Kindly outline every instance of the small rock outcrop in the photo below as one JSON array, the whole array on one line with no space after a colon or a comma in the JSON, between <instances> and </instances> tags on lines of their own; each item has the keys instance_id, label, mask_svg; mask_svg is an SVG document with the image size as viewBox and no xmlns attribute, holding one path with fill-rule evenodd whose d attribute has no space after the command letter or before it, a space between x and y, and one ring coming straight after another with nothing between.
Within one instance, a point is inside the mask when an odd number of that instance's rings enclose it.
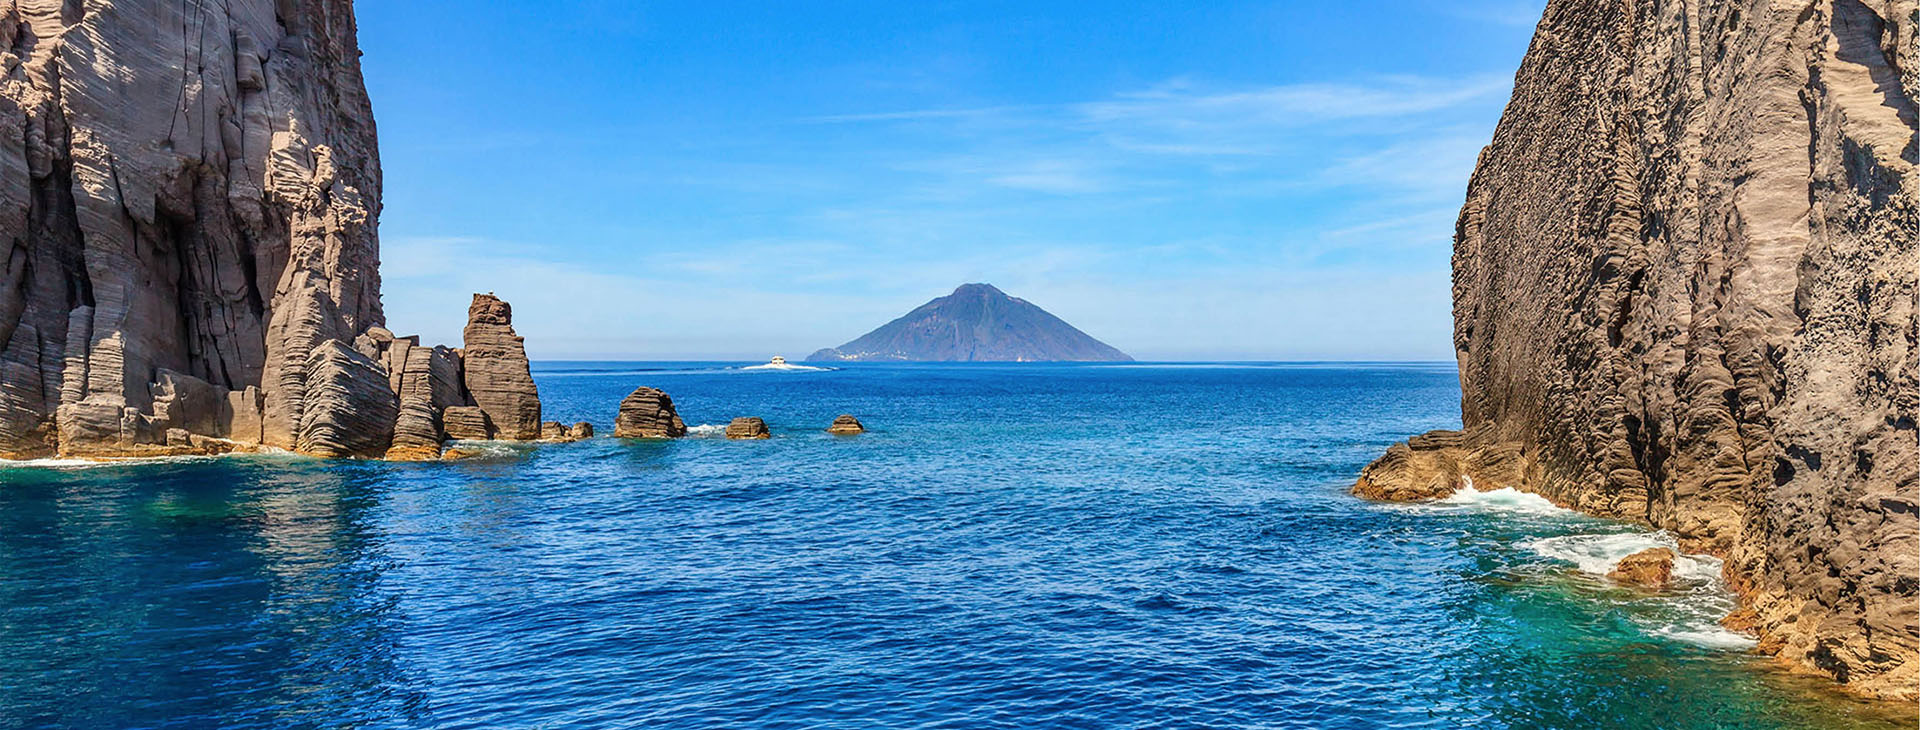
<instances>
[{"instance_id":1,"label":"small rock outcrop","mask_svg":"<svg viewBox=\"0 0 1920 730\"><path fill-rule=\"evenodd\" d=\"M622 438L660 439L686 436L687 428L677 413L669 396L662 391L648 387L639 387L621 402L615 424L614 436Z\"/></svg>"},{"instance_id":2,"label":"small rock outcrop","mask_svg":"<svg viewBox=\"0 0 1920 730\"><path fill-rule=\"evenodd\" d=\"M551 442L569 442L589 438L594 434L591 424L580 422L570 426L558 421L544 421L541 427L542 436L541 440Z\"/></svg>"},{"instance_id":3,"label":"small rock outcrop","mask_svg":"<svg viewBox=\"0 0 1920 730\"><path fill-rule=\"evenodd\" d=\"M863 424L856 418L849 414L842 414L836 418L830 426L826 429L828 433L838 435L851 435L865 432Z\"/></svg>"},{"instance_id":4,"label":"small rock outcrop","mask_svg":"<svg viewBox=\"0 0 1920 730\"><path fill-rule=\"evenodd\" d=\"M1682 550L1719 555L1762 650L1863 694L1910 700L1920 696L1920 407L1919 233L1916 104L1920 99L1920 4L1910 0L1814 0L1775 4L1726 0L1549 0L1491 142L1480 155L1455 227L1453 266L1454 343L1459 367L1463 428L1445 448L1396 447L1368 470L1355 491L1368 495L1435 494L1460 475L1532 492L1590 514L1639 521L1675 534Z\"/></svg>"},{"instance_id":5,"label":"small rock outcrop","mask_svg":"<svg viewBox=\"0 0 1920 730\"><path fill-rule=\"evenodd\" d=\"M763 419L756 417L742 417L733 419L726 428L725 435L727 439L766 439L771 438L770 432Z\"/></svg>"},{"instance_id":6,"label":"small rock outcrop","mask_svg":"<svg viewBox=\"0 0 1920 730\"><path fill-rule=\"evenodd\" d=\"M1650 588L1664 588L1671 582L1674 563L1677 556L1673 549L1658 547L1634 553L1622 559L1607 575L1609 579L1624 584Z\"/></svg>"},{"instance_id":7,"label":"small rock outcrop","mask_svg":"<svg viewBox=\"0 0 1920 730\"><path fill-rule=\"evenodd\" d=\"M469 321L464 332L463 364L465 384L472 402L486 412L499 438L510 440L533 440L541 438L541 406L524 347L524 340L513 331L511 306L491 294L475 294L469 312Z\"/></svg>"}]
</instances>

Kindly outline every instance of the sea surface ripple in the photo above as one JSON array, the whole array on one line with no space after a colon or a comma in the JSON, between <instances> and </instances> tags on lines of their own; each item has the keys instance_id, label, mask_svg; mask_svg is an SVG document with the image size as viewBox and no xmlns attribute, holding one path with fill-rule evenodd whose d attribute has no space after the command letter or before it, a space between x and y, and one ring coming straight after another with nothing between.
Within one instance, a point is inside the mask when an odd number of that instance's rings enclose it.
<instances>
[{"instance_id":1,"label":"sea surface ripple","mask_svg":"<svg viewBox=\"0 0 1920 730\"><path fill-rule=\"evenodd\" d=\"M1344 493L1357 471L1395 439L1457 422L1458 385L1451 365L865 366L754 372L730 363L541 363L535 368L549 418L609 425L619 398L639 384L667 388L700 439L495 447L489 458L451 463L324 462L285 455L106 465L47 462L0 468L0 728L563 728L1890 728L1912 721L1772 670L1713 621L1732 605L1710 556L1687 556L1680 588L1656 595L1612 586L1599 577L1615 559L1671 538L1634 526L1581 517L1495 484L1431 505L1371 505ZM730 443L712 428L744 414L765 417L775 439ZM871 430L854 438L821 432L841 412L857 414Z\"/></svg>"}]
</instances>

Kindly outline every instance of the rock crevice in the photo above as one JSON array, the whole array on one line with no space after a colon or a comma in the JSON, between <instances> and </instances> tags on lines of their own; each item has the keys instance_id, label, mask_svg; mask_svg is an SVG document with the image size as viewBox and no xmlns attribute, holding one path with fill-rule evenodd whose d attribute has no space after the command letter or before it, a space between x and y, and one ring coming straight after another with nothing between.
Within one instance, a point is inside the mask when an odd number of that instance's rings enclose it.
<instances>
[{"instance_id":1,"label":"rock crevice","mask_svg":"<svg viewBox=\"0 0 1920 730\"><path fill-rule=\"evenodd\" d=\"M509 308L491 295L476 296L468 332L469 356L395 337L383 327L377 236L381 179L373 116L361 76L352 0L185 0L181 2L0 2L0 457L144 455L272 446L328 456L424 456L439 450L446 409L472 404L489 412L503 438L539 438L539 407L521 341L511 330Z\"/></svg>"},{"instance_id":2,"label":"rock crevice","mask_svg":"<svg viewBox=\"0 0 1920 730\"><path fill-rule=\"evenodd\" d=\"M1464 474L1480 484L1525 489L1589 513L1642 521L1678 534L1685 549L1719 553L1765 650L1868 694L1913 700L1920 685L1920 579L1917 377L1915 151L1916 3L1911 0L1816 0L1794 4L1730 0L1550 0L1516 79L1513 96L1471 180L1454 236L1454 311L1464 428L1395 447L1367 470L1354 491L1375 498L1426 498L1451 491Z\"/></svg>"}]
</instances>

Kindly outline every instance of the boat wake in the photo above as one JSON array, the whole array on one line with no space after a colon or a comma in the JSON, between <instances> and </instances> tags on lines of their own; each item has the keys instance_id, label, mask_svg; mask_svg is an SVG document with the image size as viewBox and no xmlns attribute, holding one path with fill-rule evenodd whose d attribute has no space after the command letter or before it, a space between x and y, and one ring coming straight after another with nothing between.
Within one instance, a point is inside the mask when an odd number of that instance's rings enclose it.
<instances>
[{"instance_id":1,"label":"boat wake","mask_svg":"<svg viewBox=\"0 0 1920 730\"><path fill-rule=\"evenodd\" d=\"M742 371L775 371L798 372L822 372L835 370L835 368L800 365L785 363L769 363L760 365L746 366L738 369Z\"/></svg>"}]
</instances>

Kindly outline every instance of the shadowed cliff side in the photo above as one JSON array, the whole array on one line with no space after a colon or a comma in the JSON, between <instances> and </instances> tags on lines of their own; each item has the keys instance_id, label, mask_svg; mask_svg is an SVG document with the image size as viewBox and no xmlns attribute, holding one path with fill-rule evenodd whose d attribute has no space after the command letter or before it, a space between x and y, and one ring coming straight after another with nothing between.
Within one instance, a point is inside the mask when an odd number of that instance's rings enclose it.
<instances>
[{"instance_id":1,"label":"shadowed cliff side","mask_svg":"<svg viewBox=\"0 0 1920 730\"><path fill-rule=\"evenodd\" d=\"M1728 623L1757 632L1762 650L1863 693L1912 700L1920 682L1920 541L1917 411L1915 143L1916 3L1909 0L1795 2L1551 0L1517 76L1512 99L1472 178L1454 241L1454 308L1464 428L1397 446L1364 473L1354 491L1375 498L1425 498L1451 492L1464 474L1481 484L1525 489L1589 513L1644 521L1679 535L1685 547L1721 554L1744 606Z\"/></svg>"}]
</instances>

